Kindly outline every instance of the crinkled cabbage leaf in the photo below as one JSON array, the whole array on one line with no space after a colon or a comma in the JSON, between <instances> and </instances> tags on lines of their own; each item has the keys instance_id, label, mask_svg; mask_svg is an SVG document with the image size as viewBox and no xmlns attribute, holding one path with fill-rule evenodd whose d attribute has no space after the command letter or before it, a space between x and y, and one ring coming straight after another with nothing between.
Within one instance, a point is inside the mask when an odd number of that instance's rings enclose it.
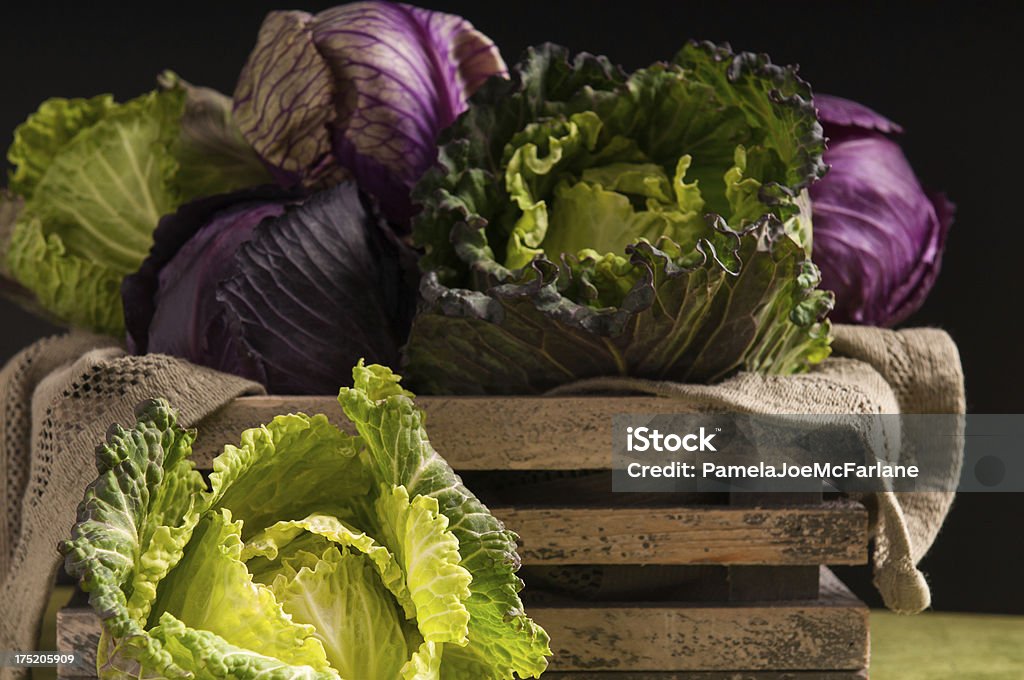
<instances>
[{"instance_id":1,"label":"crinkled cabbage leaf","mask_svg":"<svg viewBox=\"0 0 1024 680\"><path fill-rule=\"evenodd\" d=\"M775 67L763 55L733 54L727 48L691 42L670 62L626 74L605 59L548 45L530 50L509 81L489 80L443 138L439 166L425 175L413 194L423 210L414 221L414 239L426 250L421 262L425 308L416 319L407 349L407 371L420 390L442 393L530 393L594 375L625 375L689 381L714 381L740 369L779 373L799 372L828 355L830 295L816 289L820 275L810 261L811 229L806 187L823 173L823 141L808 89L792 68Z\"/></svg>"},{"instance_id":2,"label":"crinkled cabbage leaf","mask_svg":"<svg viewBox=\"0 0 1024 680\"><path fill-rule=\"evenodd\" d=\"M25 201L16 223L4 243L6 266L14 280L34 294L39 305L55 318L72 325L120 336L124 329L119 290L122 277L136 269L148 253L159 218L191 198L226 191L269 178L255 154L245 145L230 119L229 99L209 89L193 87L169 73L164 78L166 89L154 91L125 103L116 103L109 94L87 99L49 99L17 129L8 157L14 168L10 176L10 190Z\"/></svg>"},{"instance_id":3,"label":"crinkled cabbage leaf","mask_svg":"<svg viewBox=\"0 0 1024 680\"><path fill-rule=\"evenodd\" d=\"M540 676L550 653L547 635L523 611L514 536L471 494L427 440L422 413L388 368L359 364L353 371L354 387L341 389L339 402L359 434L347 435L322 416L284 415L263 426L247 430L215 459L208 483L189 460L196 432L183 429L165 400L142 403L133 428L113 427L97 453L98 477L87 489L71 539L62 544L67 572L78 578L104 625L98 658L99 677L232 678L426 680L444 678L504 679Z\"/></svg>"}]
</instances>

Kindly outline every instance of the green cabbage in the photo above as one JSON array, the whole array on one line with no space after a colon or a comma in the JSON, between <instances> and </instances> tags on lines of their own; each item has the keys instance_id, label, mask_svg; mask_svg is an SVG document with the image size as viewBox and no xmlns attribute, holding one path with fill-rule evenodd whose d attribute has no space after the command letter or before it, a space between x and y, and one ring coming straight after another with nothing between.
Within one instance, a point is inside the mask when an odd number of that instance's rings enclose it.
<instances>
[{"instance_id":1,"label":"green cabbage","mask_svg":"<svg viewBox=\"0 0 1024 680\"><path fill-rule=\"evenodd\" d=\"M230 123L230 100L211 90L193 87L170 74L164 74L165 89L148 93L125 103L116 103L109 94L87 99L49 99L17 129L8 157L13 166L8 189L25 203L4 245L8 275L34 294L39 305L56 319L76 326L117 335L124 334L120 286L123 276L136 270L153 244L151 235L161 217L192 198L268 181L270 177Z\"/></svg>"},{"instance_id":2,"label":"green cabbage","mask_svg":"<svg viewBox=\"0 0 1024 680\"><path fill-rule=\"evenodd\" d=\"M141 405L133 429L113 428L97 455L99 478L88 487L70 540L62 544L67 571L78 578L104 623L97 664L100 677L237 678L366 680L495 679L539 676L547 666L548 636L523 613L514 536L468 491L427 440L422 414L388 368L358 365L353 371L354 387L342 389L338 400L359 435L345 434L323 416L283 415L264 426L244 431L239 446L229 446L214 460L208 486L189 458L196 432L181 429L167 403L158 399Z\"/></svg>"},{"instance_id":3,"label":"green cabbage","mask_svg":"<svg viewBox=\"0 0 1024 680\"><path fill-rule=\"evenodd\" d=\"M422 291L426 306L416 319L407 349L408 372L420 389L436 393L529 393L592 375L624 375L711 382L739 369L781 373L797 372L828 355L830 294L816 289L820 275L810 261L811 229L806 187L823 172L823 141L808 89L792 69L776 67L761 55L733 54L726 48L694 43L685 47L671 64L657 64L627 76L603 58L582 54L571 60L566 49L548 45L530 50L509 81L491 79L472 99L468 111L443 135L439 166L424 177L413 194L423 209L413 222L415 240L424 248Z\"/></svg>"}]
</instances>

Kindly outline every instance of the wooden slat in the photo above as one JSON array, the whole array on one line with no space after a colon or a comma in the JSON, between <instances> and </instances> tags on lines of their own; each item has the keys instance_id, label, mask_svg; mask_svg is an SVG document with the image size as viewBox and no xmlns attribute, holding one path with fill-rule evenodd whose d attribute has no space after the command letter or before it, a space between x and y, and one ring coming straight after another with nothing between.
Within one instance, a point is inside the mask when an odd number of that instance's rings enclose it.
<instances>
[{"instance_id":1,"label":"wooden slat","mask_svg":"<svg viewBox=\"0 0 1024 680\"><path fill-rule=\"evenodd\" d=\"M528 612L551 635L553 655L551 671L572 672L564 678L585 678L597 671L617 671L608 680L638 680L649 677L656 680L704 678L708 680L751 678L778 680L789 677L781 671L816 671L819 675L793 676L794 680L845 680L858 675L821 675L824 671L859 671L867 666L868 637L867 610L827 569L822 569L819 599L768 604L682 606L678 604L625 605L533 606ZM59 648L93 656L100 622L90 608L66 608L60 612L58 620L58 639L76 646ZM719 675L689 676L678 671L714 672ZM752 672L771 671L777 675L758 676ZM646 675L653 672L669 675Z\"/></svg>"},{"instance_id":2,"label":"wooden slat","mask_svg":"<svg viewBox=\"0 0 1024 680\"><path fill-rule=\"evenodd\" d=\"M742 602L759 601L764 602L814 598L820 590L820 569L814 566L732 565L727 568L728 598L730 602Z\"/></svg>"},{"instance_id":3,"label":"wooden slat","mask_svg":"<svg viewBox=\"0 0 1024 680\"><path fill-rule=\"evenodd\" d=\"M527 585L521 595L527 608L543 605L573 605L583 602L672 602L694 604L727 602L729 593L728 572L730 567L715 565L526 565L517 573Z\"/></svg>"},{"instance_id":4,"label":"wooden slat","mask_svg":"<svg viewBox=\"0 0 1024 680\"><path fill-rule=\"evenodd\" d=\"M801 671L779 672L766 671L712 672L693 671L638 673L606 671L590 672L548 672L543 675L544 680L868 680L867 669L843 671Z\"/></svg>"},{"instance_id":5,"label":"wooden slat","mask_svg":"<svg viewBox=\"0 0 1024 680\"><path fill-rule=\"evenodd\" d=\"M645 605L558 607L532 607L529 614L550 633L553 653L552 671L713 671L860 670L868 666L868 609L826 569L821 576L821 589L818 600L759 605L682 607L669 604Z\"/></svg>"},{"instance_id":6,"label":"wooden slat","mask_svg":"<svg viewBox=\"0 0 1024 680\"><path fill-rule=\"evenodd\" d=\"M74 652L80 659L74 666L61 665L57 667L57 676L61 678L95 678L95 655L99 642L101 629L98 618L88 606L86 597L81 591L77 591L69 605L57 612L56 621L56 641L58 651L69 654Z\"/></svg>"},{"instance_id":7,"label":"wooden slat","mask_svg":"<svg viewBox=\"0 0 1024 680\"><path fill-rule=\"evenodd\" d=\"M868 680L867 669L844 671L808 671L774 672L770 671L708 672L696 671L645 673L615 672L548 672L543 675L544 680Z\"/></svg>"},{"instance_id":8,"label":"wooden slat","mask_svg":"<svg viewBox=\"0 0 1024 680\"><path fill-rule=\"evenodd\" d=\"M771 491L744 491L734 490L729 492L729 501L730 505L745 506L796 505L804 505L820 503L823 497L820 482L813 479L803 480L809 486L818 487L811 491L789 491L785 492ZM795 486L799 484L801 480L793 480Z\"/></svg>"},{"instance_id":9,"label":"wooden slat","mask_svg":"<svg viewBox=\"0 0 1024 680\"><path fill-rule=\"evenodd\" d=\"M520 536L520 554L525 564L663 564L786 565L861 564L867 561L867 512L862 505L849 501L831 501L813 506L750 508L729 506L653 508L526 508L494 507L491 511Z\"/></svg>"},{"instance_id":10,"label":"wooden slat","mask_svg":"<svg viewBox=\"0 0 1024 680\"><path fill-rule=\"evenodd\" d=\"M542 469L553 470L610 469L611 463L612 416L624 414L686 413L685 406L676 400L653 397L434 397L417 397L416 402L427 414L431 442L456 470ZM237 444L241 430L271 421L274 416L288 412L324 413L339 427L352 432L352 426L345 418L335 398L321 396L267 396L236 399L200 423L194 456L199 468L209 468L211 459L222 451L224 444Z\"/></svg>"}]
</instances>

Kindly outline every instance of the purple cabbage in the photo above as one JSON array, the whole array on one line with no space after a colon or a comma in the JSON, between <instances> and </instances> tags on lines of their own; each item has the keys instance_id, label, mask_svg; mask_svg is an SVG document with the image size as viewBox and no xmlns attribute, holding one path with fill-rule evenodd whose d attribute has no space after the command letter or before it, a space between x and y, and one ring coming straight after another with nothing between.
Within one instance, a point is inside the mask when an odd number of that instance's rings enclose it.
<instances>
[{"instance_id":1,"label":"purple cabbage","mask_svg":"<svg viewBox=\"0 0 1024 680\"><path fill-rule=\"evenodd\" d=\"M351 367L361 359L396 367L415 305L414 255L396 239L350 181L300 200L299 195L270 186L198 200L163 218L155 232L153 250L138 272L125 279L122 288L129 349L137 353L164 353L261 382L273 393L328 394L351 382Z\"/></svg>"},{"instance_id":2,"label":"purple cabbage","mask_svg":"<svg viewBox=\"0 0 1024 680\"><path fill-rule=\"evenodd\" d=\"M925 192L899 146L889 135L902 132L900 126L861 104L837 97L816 94L815 103L829 143L824 159L831 168L825 177L810 187L813 216L813 259L822 272L822 287L836 292L836 305L830 317L836 322L888 326L899 323L920 307L936 280L949 227L952 223L954 207L944 195Z\"/></svg>"},{"instance_id":3,"label":"purple cabbage","mask_svg":"<svg viewBox=\"0 0 1024 680\"><path fill-rule=\"evenodd\" d=\"M347 4L312 15L301 11L279 11L268 14L234 92L234 116L243 133L282 186L324 187L353 176L361 188L377 198L389 220L403 226L414 212L408 191L436 158L436 135L465 110L468 97L491 76L508 74L495 44L461 17L395 3L371 1Z\"/></svg>"}]
</instances>

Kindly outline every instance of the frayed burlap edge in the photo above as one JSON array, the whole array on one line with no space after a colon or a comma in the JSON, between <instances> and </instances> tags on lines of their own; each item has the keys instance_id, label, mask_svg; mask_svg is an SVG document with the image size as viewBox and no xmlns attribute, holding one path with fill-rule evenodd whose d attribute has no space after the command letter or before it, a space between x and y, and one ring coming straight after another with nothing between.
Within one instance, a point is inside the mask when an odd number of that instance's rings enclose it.
<instances>
[{"instance_id":1,"label":"frayed burlap edge","mask_svg":"<svg viewBox=\"0 0 1024 680\"><path fill-rule=\"evenodd\" d=\"M4 614L0 616L0 650L35 650L39 628L60 561L56 547L59 541L68 537L86 486L96 477L95 450L111 423L132 424L136 405L147 398L164 397L178 410L181 422L189 427L240 395L264 393L258 384L163 355L130 356L109 338L73 333L40 341L19 354L0 372L0 463L5 473L4 504L9 513L0 538L0 600ZM22 671L7 667L0 672L2 678L23 677Z\"/></svg>"}]
</instances>

